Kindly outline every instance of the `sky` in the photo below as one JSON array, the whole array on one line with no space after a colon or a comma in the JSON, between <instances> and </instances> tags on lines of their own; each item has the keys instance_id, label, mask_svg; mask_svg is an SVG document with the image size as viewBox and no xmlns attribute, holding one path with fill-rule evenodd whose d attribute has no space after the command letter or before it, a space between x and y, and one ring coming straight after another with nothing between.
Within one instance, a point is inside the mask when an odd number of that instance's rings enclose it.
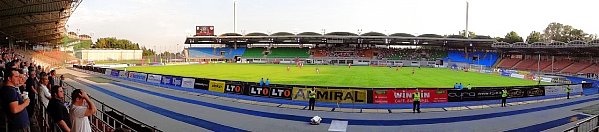
<instances>
[{"instance_id":1,"label":"sky","mask_svg":"<svg viewBox=\"0 0 599 132\"><path fill-rule=\"evenodd\" d=\"M469 15L469 30L474 32L478 35L487 35L493 37L502 37L510 31L514 31L524 38L532 31L542 32L549 23L554 22L570 25L591 34L599 34L599 7L599 0L446 0L238 0L237 7L237 33L245 34L253 32L271 33L282 32L298 33L305 32L334 32L338 31L358 33L363 33L373 31L387 34L398 33L409 33L415 35L428 34L451 35L465 29L466 7L466 2L470 2ZM195 26L215 26L215 34L220 34L233 32L233 0L84 0L69 19L67 30L92 36L93 40L105 37L113 37L130 40L143 46L161 51L181 51L184 45L185 38L195 33Z\"/></svg>"}]
</instances>

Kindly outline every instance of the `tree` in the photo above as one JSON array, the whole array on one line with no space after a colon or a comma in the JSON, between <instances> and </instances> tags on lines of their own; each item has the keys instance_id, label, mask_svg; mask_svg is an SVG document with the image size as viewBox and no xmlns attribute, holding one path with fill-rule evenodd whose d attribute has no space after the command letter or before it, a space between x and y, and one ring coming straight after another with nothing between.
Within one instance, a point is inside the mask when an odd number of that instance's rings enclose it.
<instances>
[{"instance_id":1,"label":"tree","mask_svg":"<svg viewBox=\"0 0 599 132\"><path fill-rule=\"evenodd\" d=\"M526 40L527 43L531 44L535 42L541 42L542 40L542 36L540 32L538 32L534 31L530 33Z\"/></svg>"},{"instance_id":2,"label":"tree","mask_svg":"<svg viewBox=\"0 0 599 132\"><path fill-rule=\"evenodd\" d=\"M122 39L118 39L110 37L108 38L99 38L96 43L96 44L93 45L95 49L96 48L112 48L130 50L139 50L139 44L131 42L130 40Z\"/></svg>"},{"instance_id":3,"label":"tree","mask_svg":"<svg viewBox=\"0 0 599 132\"><path fill-rule=\"evenodd\" d=\"M476 34L474 32L470 31L468 31L469 35L468 38L472 38L476 37ZM459 33L461 36L465 36L465 30L461 30L463 31L459 31Z\"/></svg>"},{"instance_id":4,"label":"tree","mask_svg":"<svg viewBox=\"0 0 599 132\"><path fill-rule=\"evenodd\" d=\"M545 41L560 41L565 42L575 40L588 40L586 41L593 39L593 37L597 37L596 36L585 33L582 29L577 29L569 25L565 25L560 23L554 22L548 25L543 32L542 37L544 42Z\"/></svg>"},{"instance_id":5,"label":"tree","mask_svg":"<svg viewBox=\"0 0 599 132\"><path fill-rule=\"evenodd\" d=\"M508 43L523 42L523 38L519 36L516 32L512 31L508 33L507 33L504 39L504 41Z\"/></svg>"},{"instance_id":6,"label":"tree","mask_svg":"<svg viewBox=\"0 0 599 132\"><path fill-rule=\"evenodd\" d=\"M148 49L144 47L141 48L142 51L142 55L145 56L150 56L155 55L155 51L151 49Z\"/></svg>"}]
</instances>

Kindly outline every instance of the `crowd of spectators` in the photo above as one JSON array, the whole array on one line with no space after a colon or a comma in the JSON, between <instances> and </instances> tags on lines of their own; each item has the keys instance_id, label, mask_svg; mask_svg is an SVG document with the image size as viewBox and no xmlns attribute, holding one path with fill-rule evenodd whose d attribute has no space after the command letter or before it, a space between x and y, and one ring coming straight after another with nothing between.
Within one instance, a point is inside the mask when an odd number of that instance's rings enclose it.
<instances>
[{"instance_id":1,"label":"crowd of spectators","mask_svg":"<svg viewBox=\"0 0 599 132\"><path fill-rule=\"evenodd\" d=\"M0 91L0 131L15 132L24 132L55 131L59 129L63 132L68 132L72 131L81 132L91 132L90 122L88 117L95 113L96 109L94 105L90 100L85 91L79 89L75 90L71 93L72 101L65 100L63 88L62 77L58 80L55 70L51 70L37 63L32 62L30 55L23 55L16 53L14 49L2 48L0 52L2 56L0 63L1 86Z\"/></svg>"},{"instance_id":2,"label":"crowd of spectators","mask_svg":"<svg viewBox=\"0 0 599 132\"><path fill-rule=\"evenodd\" d=\"M320 47L318 48L314 48L310 51L314 57L338 57L361 58L371 58L375 57L377 59L381 59L385 58L389 60L422 60L433 61L438 59L442 59L447 57L447 51L440 49L421 49L399 48L367 48L345 47Z\"/></svg>"}]
</instances>

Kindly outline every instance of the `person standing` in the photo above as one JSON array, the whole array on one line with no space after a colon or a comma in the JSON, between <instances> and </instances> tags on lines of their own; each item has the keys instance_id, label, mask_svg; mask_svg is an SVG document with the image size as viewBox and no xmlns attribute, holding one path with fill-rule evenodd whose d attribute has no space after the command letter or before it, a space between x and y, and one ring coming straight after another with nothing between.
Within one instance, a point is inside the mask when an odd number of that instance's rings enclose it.
<instances>
[{"instance_id":1,"label":"person standing","mask_svg":"<svg viewBox=\"0 0 599 132\"><path fill-rule=\"evenodd\" d=\"M469 84L465 87L469 90L473 89L471 88L473 87Z\"/></svg>"},{"instance_id":2,"label":"person standing","mask_svg":"<svg viewBox=\"0 0 599 132\"><path fill-rule=\"evenodd\" d=\"M39 93L40 99L43 105L43 108L47 108L49 101L52 97L50 91L47 86L49 85L49 81L48 76L45 72L41 72L40 75L40 79L39 77L40 82L39 87Z\"/></svg>"},{"instance_id":3,"label":"person standing","mask_svg":"<svg viewBox=\"0 0 599 132\"><path fill-rule=\"evenodd\" d=\"M508 96L508 92L506 88L505 87L502 91L501 98L502 96L502 105L501 103L502 107L505 107L507 105L507 101L506 101Z\"/></svg>"},{"instance_id":4,"label":"person standing","mask_svg":"<svg viewBox=\"0 0 599 132\"><path fill-rule=\"evenodd\" d=\"M312 89L308 91L309 97L309 110L314 110L315 103L316 99L316 92L314 86Z\"/></svg>"},{"instance_id":5,"label":"person standing","mask_svg":"<svg viewBox=\"0 0 599 132\"><path fill-rule=\"evenodd\" d=\"M4 86L0 90L0 101L7 120L7 125L8 131L13 132L30 132L30 124L28 114L26 107L30 104L30 100L26 93L20 93L16 85L21 81L21 76L18 70L9 68L5 73L4 78L5 78L4 82Z\"/></svg>"},{"instance_id":6,"label":"person standing","mask_svg":"<svg viewBox=\"0 0 599 132\"><path fill-rule=\"evenodd\" d=\"M52 98L49 103L47 109L49 111L47 111L50 116L52 120L53 127L55 123L59 128L60 130L64 132L70 132L71 130L71 120L68 111L67 107L65 106L64 99L64 93L63 88L57 85L53 85L51 89Z\"/></svg>"},{"instance_id":7,"label":"person standing","mask_svg":"<svg viewBox=\"0 0 599 132\"><path fill-rule=\"evenodd\" d=\"M316 69L317 74L321 73L320 72L319 68L317 66Z\"/></svg>"},{"instance_id":8,"label":"person standing","mask_svg":"<svg viewBox=\"0 0 599 132\"><path fill-rule=\"evenodd\" d=\"M87 93L85 92L81 89L77 89L73 91L71 95L73 104L70 109L69 114L70 112L70 117L72 121L72 131L75 132L92 132L89 119L88 117L93 115L96 111L96 108L94 104L90 99Z\"/></svg>"},{"instance_id":9,"label":"person standing","mask_svg":"<svg viewBox=\"0 0 599 132\"><path fill-rule=\"evenodd\" d=\"M38 90L35 71L33 70L29 70L29 76L25 83L25 89L29 94L29 99L31 100L30 104L27 108L28 114L30 121L30 130L33 132L37 132L41 131L40 126L37 120L40 110L40 105L38 99Z\"/></svg>"},{"instance_id":10,"label":"person standing","mask_svg":"<svg viewBox=\"0 0 599 132\"><path fill-rule=\"evenodd\" d=\"M463 90L463 86L462 83L459 83L459 89L462 90Z\"/></svg>"},{"instance_id":11,"label":"person standing","mask_svg":"<svg viewBox=\"0 0 599 132\"><path fill-rule=\"evenodd\" d=\"M48 76L49 80L49 86L47 87L51 87L57 84L55 84L56 71L55 70L51 70L49 73L49 78Z\"/></svg>"},{"instance_id":12,"label":"person standing","mask_svg":"<svg viewBox=\"0 0 599 132\"><path fill-rule=\"evenodd\" d=\"M566 90L565 88L567 95L567 99L569 99L570 93L571 90L570 85L566 85Z\"/></svg>"},{"instance_id":13,"label":"person standing","mask_svg":"<svg viewBox=\"0 0 599 132\"><path fill-rule=\"evenodd\" d=\"M269 87L270 83L270 82L268 77L265 83L265 87Z\"/></svg>"},{"instance_id":14,"label":"person standing","mask_svg":"<svg viewBox=\"0 0 599 132\"><path fill-rule=\"evenodd\" d=\"M421 96L419 95L421 95L418 89L417 88L415 92L414 92L412 96L413 98L413 113L417 113L415 112L421 113L420 108L420 100Z\"/></svg>"},{"instance_id":15,"label":"person standing","mask_svg":"<svg viewBox=\"0 0 599 132\"><path fill-rule=\"evenodd\" d=\"M264 81L262 77L259 83L259 86L262 87L264 86Z\"/></svg>"}]
</instances>

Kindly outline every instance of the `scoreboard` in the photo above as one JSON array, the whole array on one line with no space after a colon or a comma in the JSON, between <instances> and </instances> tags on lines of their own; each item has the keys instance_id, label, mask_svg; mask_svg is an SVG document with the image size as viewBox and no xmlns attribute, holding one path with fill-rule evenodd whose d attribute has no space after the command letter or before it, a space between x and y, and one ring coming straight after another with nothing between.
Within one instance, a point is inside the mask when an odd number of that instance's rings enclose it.
<instances>
[{"instance_id":1,"label":"scoreboard","mask_svg":"<svg viewBox=\"0 0 599 132\"><path fill-rule=\"evenodd\" d=\"M214 36L214 26L196 26L196 36Z\"/></svg>"}]
</instances>

